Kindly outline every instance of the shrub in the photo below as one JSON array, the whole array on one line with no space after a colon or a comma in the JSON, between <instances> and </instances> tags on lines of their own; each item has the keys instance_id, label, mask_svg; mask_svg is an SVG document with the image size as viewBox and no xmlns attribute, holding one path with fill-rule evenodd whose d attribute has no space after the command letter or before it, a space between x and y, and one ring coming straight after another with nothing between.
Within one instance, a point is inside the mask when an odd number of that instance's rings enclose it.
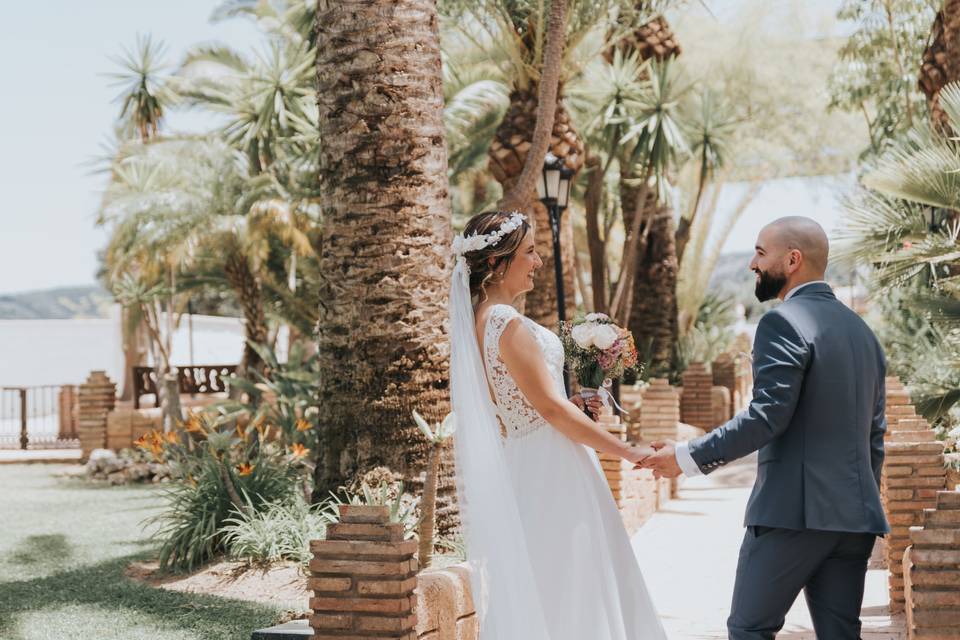
<instances>
[{"instance_id":1,"label":"shrub","mask_svg":"<svg viewBox=\"0 0 960 640\"><path fill-rule=\"evenodd\" d=\"M299 444L287 449L282 438L275 438L271 426L260 423L248 428L230 428L205 415L191 415L181 430L165 433L153 432L138 441L138 446L147 451L158 461L168 463L173 478L165 492L167 504L163 512L150 521L160 524L158 535L161 541L159 560L162 570L192 570L225 549L223 527L236 512L248 515L261 511L278 502L288 501L304 492L305 469L302 462L309 451Z\"/></svg>"},{"instance_id":2,"label":"shrub","mask_svg":"<svg viewBox=\"0 0 960 640\"><path fill-rule=\"evenodd\" d=\"M309 505L303 496L298 494L291 499L265 504L257 511L251 502L247 511L234 511L233 517L227 518L221 530L225 546L232 557L252 562L267 563L282 560L291 560L306 564L311 558L309 544L311 540L324 538L328 519L323 512L323 505Z\"/></svg>"}]
</instances>

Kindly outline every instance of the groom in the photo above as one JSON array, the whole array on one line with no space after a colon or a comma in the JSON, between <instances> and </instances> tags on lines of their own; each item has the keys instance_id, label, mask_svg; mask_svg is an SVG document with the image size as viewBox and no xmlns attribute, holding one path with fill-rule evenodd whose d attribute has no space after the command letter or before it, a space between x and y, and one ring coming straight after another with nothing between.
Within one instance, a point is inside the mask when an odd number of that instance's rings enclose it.
<instances>
[{"instance_id":1,"label":"groom","mask_svg":"<svg viewBox=\"0 0 960 640\"><path fill-rule=\"evenodd\" d=\"M885 359L877 339L861 318L837 300L824 278L828 255L828 240L822 228L810 218L786 216L761 230L750 267L757 275L756 295L762 301L778 298L784 302L764 315L757 328L753 351L754 391L749 407L722 426L687 443L654 443L657 453L639 463L661 477L691 476L709 473L738 458L759 450L757 478L745 512L746 533L740 552L728 631L732 640L774 639L799 592L803 589L818 639L825 640L858 639L866 568L876 537L889 531L878 491L883 460Z\"/></svg>"}]
</instances>

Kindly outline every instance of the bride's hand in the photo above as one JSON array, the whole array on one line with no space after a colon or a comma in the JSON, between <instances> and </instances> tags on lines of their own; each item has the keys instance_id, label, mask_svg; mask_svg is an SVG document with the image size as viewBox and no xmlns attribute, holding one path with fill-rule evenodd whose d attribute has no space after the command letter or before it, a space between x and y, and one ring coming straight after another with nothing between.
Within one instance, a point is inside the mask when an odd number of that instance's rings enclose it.
<instances>
[{"instance_id":1,"label":"bride's hand","mask_svg":"<svg viewBox=\"0 0 960 640\"><path fill-rule=\"evenodd\" d=\"M642 461L656 452L651 446L644 446L634 445L629 448L627 454L623 458L632 464L637 465Z\"/></svg>"},{"instance_id":2,"label":"bride's hand","mask_svg":"<svg viewBox=\"0 0 960 640\"><path fill-rule=\"evenodd\" d=\"M598 396L593 396L585 401L583 397L578 392L568 399L582 411L587 411L590 416L596 421L603 406L602 399Z\"/></svg>"}]
</instances>

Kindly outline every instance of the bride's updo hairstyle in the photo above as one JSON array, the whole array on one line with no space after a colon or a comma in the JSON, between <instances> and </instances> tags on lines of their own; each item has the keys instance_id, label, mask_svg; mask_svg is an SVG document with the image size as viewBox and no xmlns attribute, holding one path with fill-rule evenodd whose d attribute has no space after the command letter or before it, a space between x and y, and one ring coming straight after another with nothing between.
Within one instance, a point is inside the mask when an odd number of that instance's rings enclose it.
<instances>
[{"instance_id":1,"label":"bride's updo hairstyle","mask_svg":"<svg viewBox=\"0 0 960 640\"><path fill-rule=\"evenodd\" d=\"M486 300L485 286L497 277L495 273L503 264L504 269L508 267L527 232L531 227L527 221L523 220L521 225L513 231L508 233L495 244L482 249L467 252L464 256L470 269L470 290L472 298L479 298L479 302ZM473 216L466 225L462 235L467 238L473 235L485 235L497 231L511 216L512 212L488 211ZM494 258L494 263L490 265L490 258Z\"/></svg>"}]
</instances>

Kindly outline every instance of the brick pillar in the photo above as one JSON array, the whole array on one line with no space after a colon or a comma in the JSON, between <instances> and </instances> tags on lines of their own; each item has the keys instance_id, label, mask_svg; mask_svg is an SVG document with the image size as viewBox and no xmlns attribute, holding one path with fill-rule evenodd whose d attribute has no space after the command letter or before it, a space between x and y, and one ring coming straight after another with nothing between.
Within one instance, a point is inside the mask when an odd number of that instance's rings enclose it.
<instances>
[{"instance_id":1,"label":"brick pillar","mask_svg":"<svg viewBox=\"0 0 960 640\"><path fill-rule=\"evenodd\" d=\"M726 387L720 386L713 386L711 390L712 422L716 425L721 425L732 417L732 404L729 391Z\"/></svg>"},{"instance_id":2,"label":"brick pillar","mask_svg":"<svg viewBox=\"0 0 960 640\"><path fill-rule=\"evenodd\" d=\"M683 390L680 403L680 421L695 426L708 431L717 426L713 419L712 398L713 377L704 363L691 363L682 376L683 384Z\"/></svg>"},{"instance_id":3,"label":"brick pillar","mask_svg":"<svg viewBox=\"0 0 960 640\"><path fill-rule=\"evenodd\" d=\"M388 638L416 639L416 577L419 567L415 554L418 545L415 540L403 541L403 524L389 522L389 506L339 505L340 522L327 526L327 540L314 540L309 544L314 558L309 565L312 577L308 586L315 596L310 599L310 625L314 631L313 640L368 640Z\"/></svg>"},{"instance_id":4,"label":"brick pillar","mask_svg":"<svg viewBox=\"0 0 960 640\"><path fill-rule=\"evenodd\" d=\"M619 456L598 451L598 456L608 484L618 508L622 505L623 472L624 461ZM622 440L626 441L626 426L620 423L620 418L614 415L609 407L604 407L598 419L599 424L609 432Z\"/></svg>"},{"instance_id":5,"label":"brick pillar","mask_svg":"<svg viewBox=\"0 0 960 640\"><path fill-rule=\"evenodd\" d=\"M65 440L77 438L76 423L76 417L77 387L74 385L63 385L60 389L58 395L58 439Z\"/></svg>"},{"instance_id":6,"label":"brick pillar","mask_svg":"<svg viewBox=\"0 0 960 640\"><path fill-rule=\"evenodd\" d=\"M903 387L893 383L887 387L887 413L888 427L885 444L886 456L882 474L881 492L891 531L886 541L887 565L890 573L889 578L890 608L892 612L903 611L905 600L903 568L903 557L910 540L910 527L921 525L925 509L932 509L936 504L937 492L945 487L944 444L936 439L933 431L923 418L907 417L914 410L908 405L909 399Z\"/></svg>"},{"instance_id":7,"label":"brick pillar","mask_svg":"<svg viewBox=\"0 0 960 640\"><path fill-rule=\"evenodd\" d=\"M896 425L901 418L915 418L917 415L913 406L908 392L896 376L886 377L885 415L887 422L887 428L886 439L889 439L890 434L896 429Z\"/></svg>"},{"instance_id":8,"label":"brick pillar","mask_svg":"<svg viewBox=\"0 0 960 640\"><path fill-rule=\"evenodd\" d=\"M925 510L923 527L910 527L910 544L903 556L908 640L923 638L947 640L952 639L960 640L960 491L941 491L937 493L935 508Z\"/></svg>"},{"instance_id":9,"label":"brick pillar","mask_svg":"<svg viewBox=\"0 0 960 640\"><path fill-rule=\"evenodd\" d=\"M677 426L680 420L680 407L679 394L675 388L669 385L666 379L660 378L654 378L649 381L649 386L645 389L639 409L635 412L636 422L630 425L635 433L630 433L630 441L642 440L648 442L659 440L677 438Z\"/></svg>"},{"instance_id":10,"label":"brick pillar","mask_svg":"<svg viewBox=\"0 0 960 640\"><path fill-rule=\"evenodd\" d=\"M738 388L737 372L738 364L734 359L733 355L729 353L722 353L711 365L713 380L713 385L726 388L729 395L728 415L732 416L738 409L734 402L737 396Z\"/></svg>"},{"instance_id":11,"label":"brick pillar","mask_svg":"<svg viewBox=\"0 0 960 640\"><path fill-rule=\"evenodd\" d=\"M103 371L93 371L85 382L79 386L77 405L77 430L82 452L82 458L86 459L92 450L98 448L104 448L106 444L106 426L108 413L114 409L116 398L116 386Z\"/></svg>"}]
</instances>

